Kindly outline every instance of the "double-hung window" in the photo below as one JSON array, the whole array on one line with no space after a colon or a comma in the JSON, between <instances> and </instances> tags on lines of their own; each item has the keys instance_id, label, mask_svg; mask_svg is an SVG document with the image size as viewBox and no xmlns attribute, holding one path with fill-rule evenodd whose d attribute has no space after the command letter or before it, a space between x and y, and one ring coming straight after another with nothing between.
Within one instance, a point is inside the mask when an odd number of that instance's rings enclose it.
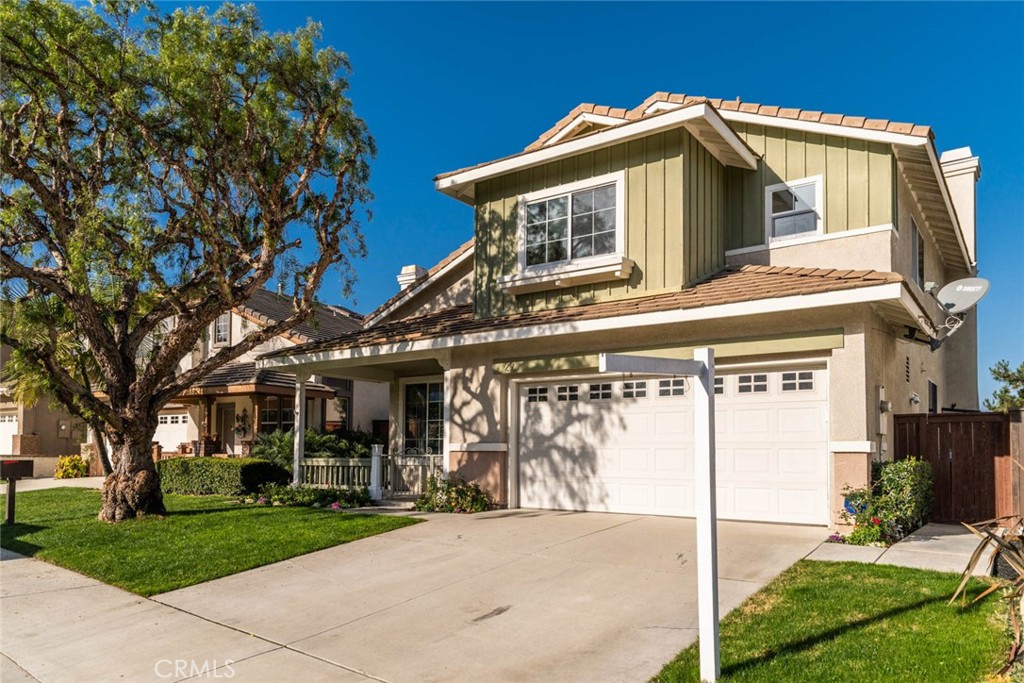
<instances>
[{"instance_id":1,"label":"double-hung window","mask_svg":"<svg viewBox=\"0 0 1024 683\"><path fill-rule=\"evenodd\" d=\"M768 242L783 240L820 234L823 230L822 214L823 210L822 185L823 183L821 175L772 185L766 188L765 204L766 226Z\"/></svg>"},{"instance_id":2,"label":"double-hung window","mask_svg":"<svg viewBox=\"0 0 1024 683\"><path fill-rule=\"evenodd\" d=\"M525 239L526 243L525 266L530 267L551 264L594 256L612 254L617 251L617 187L612 183L526 203L526 218Z\"/></svg>"},{"instance_id":3,"label":"double-hung window","mask_svg":"<svg viewBox=\"0 0 1024 683\"><path fill-rule=\"evenodd\" d=\"M214 344L228 344L230 340L230 313L224 313L215 320L214 327Z\"/></svg>"}]
</instances>

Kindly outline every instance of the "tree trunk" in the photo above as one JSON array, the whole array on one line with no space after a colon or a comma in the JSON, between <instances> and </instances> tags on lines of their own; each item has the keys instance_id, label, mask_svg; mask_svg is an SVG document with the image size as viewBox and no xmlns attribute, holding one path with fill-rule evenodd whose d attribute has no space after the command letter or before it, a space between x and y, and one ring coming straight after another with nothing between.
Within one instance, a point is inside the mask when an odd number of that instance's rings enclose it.
<instances>
[{"instance_id":1,"label":"tree trunk","mask_svg":"<svg viewBox=\"0 0 1024 683\"><path fill-rule=\"evenodd\" d=\"M166 515L159 478L152 455L152 438L156 428L154 424L152 428L141 427L119 435L120 439L112 444L116 455L113 472L107 476L103 486L103 505L98 519L109 522L117 522L146 515Z\"/></svg>"}]
</instances>

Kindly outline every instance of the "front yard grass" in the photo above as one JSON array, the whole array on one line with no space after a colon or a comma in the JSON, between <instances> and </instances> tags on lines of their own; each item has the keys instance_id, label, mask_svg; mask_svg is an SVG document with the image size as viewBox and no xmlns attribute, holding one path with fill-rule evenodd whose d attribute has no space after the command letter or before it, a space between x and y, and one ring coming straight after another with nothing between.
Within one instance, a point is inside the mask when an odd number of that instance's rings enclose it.
<instances>
[{"instance_id":1,"label":"front yard grass","mask_svg":"<svg viewBox=\"0 0 1024 683\"><path fill-rule=\"evenodd\" d=\"M413 524L418 520L394 516L355 514L308 508L241 505L229 497L164 494L167 517L142 519L112 525L96 520L101 503L98 490L59 488L17 494L17 524L0 527L0 544L6 549L50 562L144 596L170 591Z\"/></svg>"},{"instance_id":2,"label":"front yard grass","mask_svg":"<svg viewBox=\"0 0 1024 683\"><path fill-rule=\"evenodd\" d=\"M958 583L957 575L891 566L848 562L837 563L805 561L797 563L723 619L720 627L722 683L781 681L789 683L833 681L960 683L988 680L1000 667L1010 646L1006 609L997 592L969 609L946 605ZM699 681L698 651L695 643L664 668L654 680L660 682ZM970 599L987 585L974 579Z\"/></svg>"}]
</instances>

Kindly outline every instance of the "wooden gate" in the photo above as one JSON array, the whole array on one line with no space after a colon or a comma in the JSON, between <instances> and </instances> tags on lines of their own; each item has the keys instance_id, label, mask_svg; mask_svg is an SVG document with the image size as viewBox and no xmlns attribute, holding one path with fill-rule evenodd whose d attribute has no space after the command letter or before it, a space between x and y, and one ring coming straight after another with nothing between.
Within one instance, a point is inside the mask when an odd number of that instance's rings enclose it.
<instances>
[{"instance_id":1,"label":"wooden gate","mask_svg":"<svg viewBox=\"0 0 1024 683\"><path fill-rule=\"evenodd\" d=\"M1024 472L1012 462L1021 463L1022 437L1020 410L1009 413L933 414L896 415L894 419L895 459L918 455L932 464L934 474L934 501L931 519L937 522L975 522L1022 512Z\"/></svg>"}]
</instances>

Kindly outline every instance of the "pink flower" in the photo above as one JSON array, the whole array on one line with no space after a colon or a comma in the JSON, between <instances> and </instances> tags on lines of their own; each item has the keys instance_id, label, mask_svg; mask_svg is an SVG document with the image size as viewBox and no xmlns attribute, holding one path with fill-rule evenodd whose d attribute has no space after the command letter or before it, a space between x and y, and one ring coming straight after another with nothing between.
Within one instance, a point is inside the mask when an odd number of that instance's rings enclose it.
<instances>
[{"instance_id":1,"label":"pink flower","mask_svg":"<svg viewBox=\"0 0 1024 683\"><path fill-rule=\"evenodd\" d=\"M341 506L339 502L336 501L331 504L330 508L333 510L340 510Z\"/></svg>"}]
</instances>

